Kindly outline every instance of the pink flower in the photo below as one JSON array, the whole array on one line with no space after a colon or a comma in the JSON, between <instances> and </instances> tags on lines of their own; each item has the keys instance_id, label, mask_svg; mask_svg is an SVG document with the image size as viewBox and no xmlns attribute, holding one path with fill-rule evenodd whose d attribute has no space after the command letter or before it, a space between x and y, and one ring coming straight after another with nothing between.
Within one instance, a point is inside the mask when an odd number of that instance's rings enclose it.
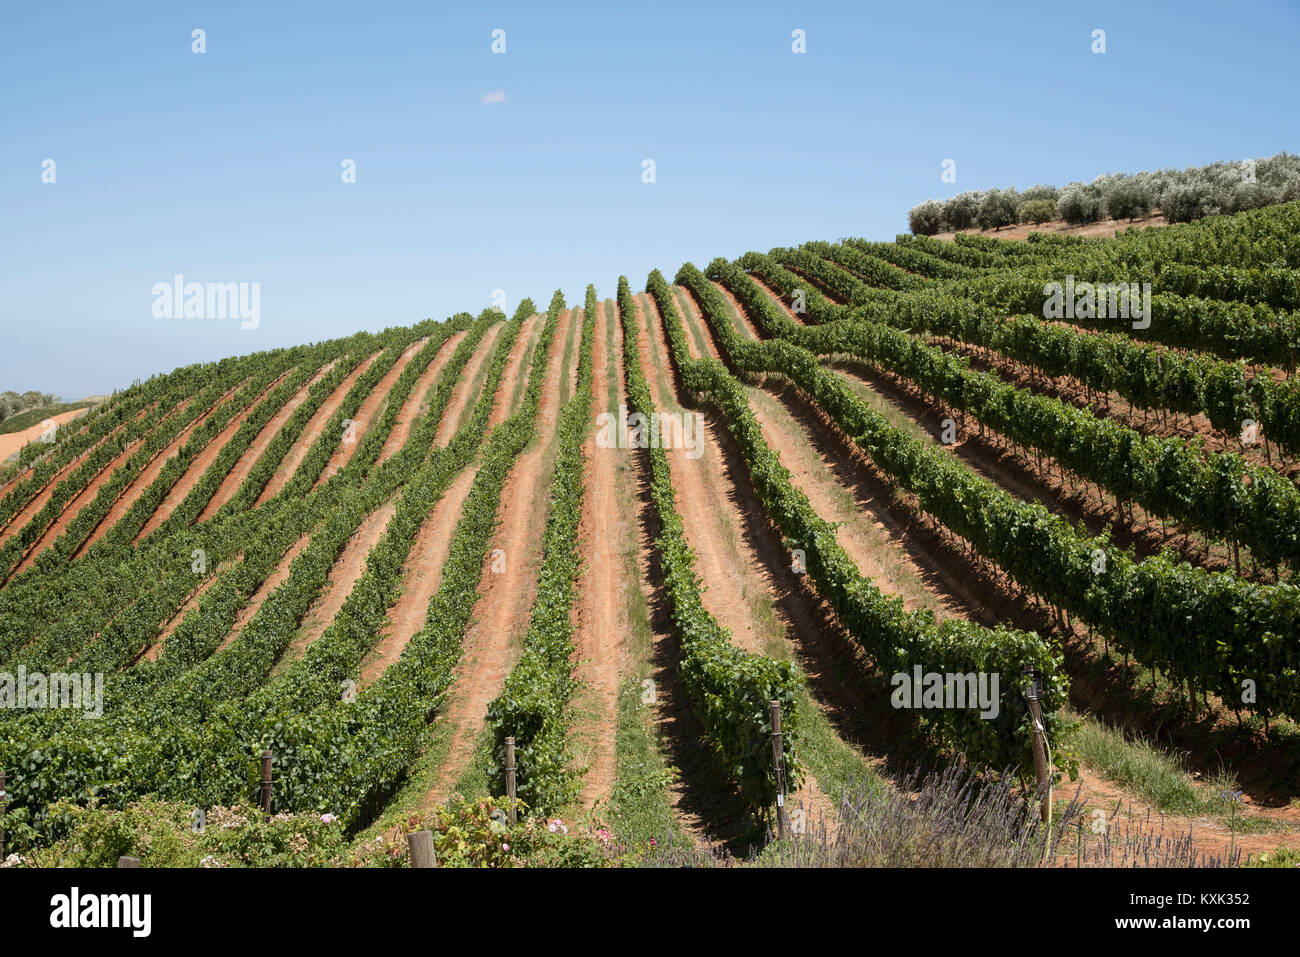
<instances>
[{"instance_id":1,"label":"pink flower","mask_svg":"<svg viewBox=\"0 0 1300 957\"><path fill-rule=\"evenodd\" d=\"M321 815L321 819L322 823L328 824L332 823L337 820L336 816L330 813L326 813Z\"/></svg>"},{"instance_id":2,"label":"pink flower","mask_svg":"<svg viewBox=\"0 0 1300 957\"><path fill-rule=\"evenodd\" d=\"M508 843L504 843L500 846L502 846L503 851L509 852L510 848L509 844Z\"/></svg>"}]
</instances>

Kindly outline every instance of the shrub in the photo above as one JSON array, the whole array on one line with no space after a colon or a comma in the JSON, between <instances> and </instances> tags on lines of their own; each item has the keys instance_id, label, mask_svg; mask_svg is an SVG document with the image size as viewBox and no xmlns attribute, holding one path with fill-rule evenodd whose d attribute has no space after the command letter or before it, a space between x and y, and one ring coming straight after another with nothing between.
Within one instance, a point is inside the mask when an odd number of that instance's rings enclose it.
<instances>
[{"instance_id":1,"label":"shrub","mask_svg":"<svg viewBox=\"0 0 1300 957\"><path fill-rule=\"evenodd\" d=\"M1100 189L1095 186L1078 183L1072 183L1062 191L1057 207L1059 217L1072 225L1079 225L1096 222L1101 219L1103 203Z\"/></svg>"},{"instance_id":2,"label":"shrub","mask_svg":"<svg viewBox=\"0 0 1300 957\"><path fill-rule=\"evenodd\" d=\"M1053 186L1039 184L1024 190L1021 194L1021 203L1045 200L1051 202L1054 210L1060 194L1060 190Z\"/></svg>"},{"instance_id":3,"label":"shrub","mask_svg":"<svg viewBox=\"0 0 1300 957\"><path fill-rule=\"evenodd\" d=\"M1013 189L1002 190L994 189L985 193L980 203L976 221L982 229L996 229L1017 223L1020 200L1018 192Z\"/></svg>"},{"instance_id":4,"label":"shrub","mask_svg":"<svg viewBox=\"0 0 1300 957\"><path fill-rule=\"evenodd\" d=\"M1056 219L1057 207L1054 201L1047 199L1033 199L1023 203L1020 210L1020 223L1039 224Z\"/></svg>"},{"instance_id":5,"label":"shrub","mask_svg":"<svg viewBox=\"0 0 1300 957\"><path fill-rule=\"evenodd\" d=\"M1187 222L1219 213L1222 208L1208 180L1198 179L1190 182L1175 186L1165 196L1163 212L1171 222Z\"/></svg>"},{"instance_id":6,"label":"shrub","mask_svg":"<svg viewBox=\"0 0 1300 957\"><path fill-rule=\"evenodd\" d=\"M943 208L943 219L950 229L957 231L968 229L975 225L980 205L980 194L976 192L964 192L953 197L945 202Z\"/></svg>"},{"instance_id":7,"label":"shrub","mask_svg":"<svg viewBox=\"0 0 1300 957\"><path fill-rule=\"evenodd\" d=\"M1216 214L1243 211L1300 199L1300 156L1283 152L1267 158L1215 163L1179 170L1170 168L1126 174L1105 174L1088 183L1074 182L1059 190L1051 185L1036 185L1017 195L1016 190L966 191L942 203L942 228L961 232L977 225L992 229L1018 221L1035 222L1031 216L1006 218L1005 199L1009 197L1019 213L1024 204L1045 199L1056 204L1059 217L1074 225L1096 222L1106 216L1129 220L1149 215L1155 209L1166 213L1174 221L1186 221ZM929 202L912 210L917 215Z\"/></svg>"},{"instance_id":8,"label":"shrub","mask_svg":"<svg viewBox=\"0 0 1300 957\"><path fill-rule=\"evenodd\" d=\"M289 867L328 866L339 862L345 851L345 836L341 823L331 816L308 813L275 815L269 818L256 808L245 806L209 808L200 818L190 805L145 799L118 810L99 806L95 801L85 807L64 800L51 806L50 814L66 823L68 837L32 854L28 861L35 867L114 867L119 856L129 855L139 859L143 867Z\"/></svg>"},{"instance_id":9,"label":"shrub","mask_svg":"<svg viewBox=\"0 0 1300 957\"><path fill-rule=\"evenodd\" d=\"M1225 206L1225 211L1238 212L1269 206L1280 202L1281 191L1261 184L1257 182L1243 182L1236 185L1231 191L1226 199Z\"/></svg>"},{"instance_id":10,"label":"shrub","mask_svg":"<svg viewBox=\"0 0 1300 957\"><path fill-rule=\"evenodd\" d=\"M1114 182L1106 195L1105 200L1107 213L1111 219L1134 219L1150 216L1152 201L1150 190L1144 185L1132 179L1123 179Z\"/></svg>"},{"instance_id":11,"label":"shrub","mask_svg":"<svg viewBox=\"0 0 1300 957\"><path fill-rule=\"evenodd\" d=\"M408 834L422 830L431 830L438 868L501 868L534 867L597 868L619 866L625 858L632 863L644 849L628 847L614 838L598 819L578 821L527 813L530 808L521 800L517 802L519 824L509 825L504 810L508 803L502 797L471 801L454 794L451 800L431 810L415 813L372 837L368 835L358 840L350 851L349 865L362 867L399 868L410 867Z\"/></svg>"},{"instance_id":12,"label":"shrub","mask_svg":"<svg viewBox=\"0 0 1300 957\"><path fill-rule=\"evenodd\" d=\"M941 202L934 200L928 200L909 210L909 227L914 235L933 235L941 231L944 224L944 207Z\"/></svg>"}]
</instances>

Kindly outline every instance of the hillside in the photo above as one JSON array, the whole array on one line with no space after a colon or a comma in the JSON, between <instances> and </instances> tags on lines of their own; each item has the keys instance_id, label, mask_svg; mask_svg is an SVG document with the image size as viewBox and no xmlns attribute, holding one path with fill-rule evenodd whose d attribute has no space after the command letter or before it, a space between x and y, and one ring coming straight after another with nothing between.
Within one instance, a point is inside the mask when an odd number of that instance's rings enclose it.
<instances>
[{"instance_id":1,"label":"hillside","mask_svg":"<svg viewBox=\"0 0 1300 957\"><path fill-rule=\"evenodd\" d=\"M1010 229L985 234L807 243L626 281L495 310L175 369L62 418L55 440L27 445L0 500L0 769L7 772L9 864L98 864L84 839L116 814L144 863L404 864L406 832L430 827L444 863L709 863L767 845L758 863L1232 866L1300 848L1300 385L1300 202L1155 229ZM262 752L272 752L271 836L258 852L189 824L192 813L238 834L261 797ZM500 842L488 813L507 793L507 737L524 826ZM102 697L55 708L56 674L102 676ZM1046 758L1054 769L1050 825L1040 824L1034 782ZM1037 669L1046 742L1035 740L1028 669ZM968 772L989 818L958 814ZM781 777L775 772L771 702L779 702ZM47 680L39 706L14 675ZM887 813L899 829L891 844L874 825Z\"/></svg>"},{"instance_id":2,"label":"hillside","mask_svg":"<svg viewBox=\"0 0 1300 957\"><path fill-rule=\"evenodd\" d=\"M976 229L960 231L973 235L997 239L1025 239L1032 233L1071 236L1094 239L1111 237L1130 228L1140 229L1166 226L1170 223L1165 216L1158 214L1131 220L1108 220L1094 223L1072 224L1062 220L1052 220L1039 223L1026 223L987 229ZM954 241L958 231L937 232L933 238L945 241Z\"/></svg>"}]
</instances>

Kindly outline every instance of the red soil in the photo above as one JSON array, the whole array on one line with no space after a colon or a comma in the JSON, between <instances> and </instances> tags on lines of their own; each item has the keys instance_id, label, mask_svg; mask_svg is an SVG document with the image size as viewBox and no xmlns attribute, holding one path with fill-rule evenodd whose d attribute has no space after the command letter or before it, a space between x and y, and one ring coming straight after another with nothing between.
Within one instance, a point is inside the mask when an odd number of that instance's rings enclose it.
<instances>
[{"instance_id":1,"label":"red soil","mask_svg":"<svg viewBox=\"0 0 1300 957\"><path fill-rule=\"evenodd\" d=\"M618 687L628 618L623 595L626 584L622 572L621 551L634 534L631 517L620 505L620 465L627 455L626 450L597 447L594 428L585 445L584 498L579 533L585 564L577 585L578 599L574 612L577 677L593 693L589 696L596 713L576 725L574 738L587 748L581 803L587 808L610 795L615 782L615 743ZM611 305L599 310L593 345L593 409L618 415L617 407L609 410L606 329L618 325ZM621 362L616 382L620 395L625 394ZM621 349L621 335L615 335L615 348Z\"/></svg>"},{"instance_id":2,"label":"red soil","mask_svg":"<svg viewBox=\"0 0 1300 957\"><path fill-rule=\"evenodd\" d=\"M324 366L295 392L271 418L236 461L198 517L197 522L207 521L235 495L268 447L292 415L309 397L309 389L334 367L335 361ZM202 463L197 460L178 483L178 488L184 483L184 492L167 511L168 516L215 459L220 450L234 433L227 430L220 439L222 445ZM194 465L201 465L202 469L196 469Z\"/></svg>"},{"instance_id":3,"label":"red soil","mask_svg":"<svg viewBox=\"0 0 1300 957\"><path fill-rule=\"evenodd\" d=\"M367 558L372 547L381 539L396 508L396 500L391 500L364 518L356 532L346 545L332 567L323 590L305 615L296 635L277 666L283 666L301 656L307 647L321 636L331 624L351 593L352 588L365 571Z\"/></svg>"},{"instance_id":4,"label":"red soil","mask_svg":"<svg viewBox=\"0 0 1300 957\"><path fill-rule=\"evenodd\" d=\"M424 802L430 808L445 800L471 760L490 702L497 697L514 662L534 604L541 558L541 537L552 470L546 461L546 450L553 441L559 409L559 378L562 371L563 340L570 322L577 321L573 312L561 313L538 409L537 437L513 465L500 497L499 524L486 558L470 627L467 632L449 701L437 720L453 728L449 751ZM498 550L504 551L505 570L499 573L492 570Z\"/></svg>"},{"instance_id":5,"label":"red soil","mask_svg":"<svg viewBox=\"0 0 1300 957\"><path fill-rule=\"evenodd\" d=\"M291 479L326 426L346 397L357 380L378 357L378 352L361 361L357 366L324 401L305 425L303 431L286 454L280 465L255 503L255 508L276 495Z\"/></svg>"},{"instance_id":6,"label":"red soil","mask_svg":"<svg viewBox=\"0 0 1300 957\"><path fill-rule=\"evenodd\" d=\"M445 366L467 333L462 330L450 337L439 350L432 361L415 383L377 459L377 464L381 465L405 445L416 423L428 408L427 397Z\"/></svg>"},{"instance_id":7,"label":"red soil","mask_svg":"<svg viewBox=\"0 0 1300 957\"><path fill-rule=\"evenodd\" d=\"M529 340L541 317L535 315L523 320L511 349L503 374L503 382L515 382L528 352ZM512 389L499 389L494 399L493 409L489 420L489 429L503 422L511 414Z\"/></svg>"},{"instance_id":8,"label":"red soil","mask_svg":"<svg viewBox=\"0 0 1300 957\"><path fill-rule=\"evenodd\" d=\"M435 444L441 447L449 445L460 426L460 421L472 404L475 396L475 378L492 353L497 338L504 327L504 323L497 322L486 331L464 368L454 387L435 436Z\"/></svg>"},{"instance_id":9,"label":"red soil","mask_svg":"<svg viewBox=\"0 0 1300 957\"><path fill-rule=\"evenodd\" d=\"M268 596L289 577L292 563L310 543L310 533L303 535L290 547L271 574L262 583L237 614L230 631L218 646L218 651L225 649L236 639L241 631L256 614Z\"/></svg>"},{"instance_id":10,"label":"red soil","mask_svg":"<svg viewBox=\"0 0 1300 957\"><path fill-rule=\"evenodd\" d=\"M18 453L24 445L40 440L41 435L45 432L47 427L45 423L47 419L25 429L10 433L0 434L0 462ZM67 423L86 414L90 409L80 409L57 414L50 417L60 428Z\"/></svg>"},{"instance_id":11,"label":"red soil","mask_svg":"<svg viewBox=\"0 0 1300 957\"><path fill-rule=\"evenodd\" d=\"M403 567L402 593L388 613L386 624L375 646L362 665L359 685L363 687L370 685L392 664L398 660L410 639L422 629L427 619L429 603L439 587L442 573L459 520L462 507L478 470L470 466L459 474L430 512L417 534Z\"/></svg>"},{"instance_id":12,"label":"red soil","mask_svg":"<svg viewBox=\"0 0 1300 957\"><path fill-rule=\"evenodd\" d=\"M342 441L317 479L316 487L347 465L363 439L367 430L379 414L393 386L411 360L428 340L422 339L408 347L362 402L353 420L353 441Z\"/></svg>"}]
</instances>

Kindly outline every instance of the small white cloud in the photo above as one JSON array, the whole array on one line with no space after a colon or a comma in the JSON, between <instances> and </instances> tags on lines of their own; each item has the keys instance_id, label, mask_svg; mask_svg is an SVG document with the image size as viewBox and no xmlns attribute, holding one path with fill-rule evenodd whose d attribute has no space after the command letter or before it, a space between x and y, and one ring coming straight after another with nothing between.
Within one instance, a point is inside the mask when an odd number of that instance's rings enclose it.
<instances>
[{"instance_id":1,"label":"small white cloud","mask_svg":"<svg viewBox=\"0 0 1300 957\"><path fill-rule=\"evenodd\" d=\"M507 102L507 96L505 90L495 90L482 95L481 100L482 104L494 104Z\"/></svg>"}]
</instances>

